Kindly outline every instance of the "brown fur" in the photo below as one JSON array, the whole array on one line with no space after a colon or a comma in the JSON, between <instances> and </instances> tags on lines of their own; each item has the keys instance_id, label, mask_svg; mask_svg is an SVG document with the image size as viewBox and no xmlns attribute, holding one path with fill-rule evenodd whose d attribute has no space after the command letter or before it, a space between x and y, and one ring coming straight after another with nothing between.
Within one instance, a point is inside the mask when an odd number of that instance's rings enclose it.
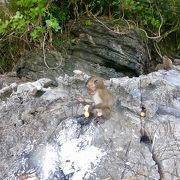
<instances>
[{"instance_id":1,"label":"brown fur","mask_svg":"<svg viewBox=\"0 0 180 180\"><path fill-rule=\"evenodd\" d=\"M163 56L163 67L165 70L169 70L173 68L173 64L171 59L166 56Z\"/></svg>"},{"instance_id":2,"label":"brown fur","mask_svg":"<svg viewBox=\"0 0 180 180\"><path fill-rule=\"evenodd\" d=\"M171 59L166 56L164 56L162 57L163 63L162 64L158 64L155 69L158 70L162 69L169 70L173 68L173 64Z\"/></svg>"},{"instance_id":3,"label":"brown fur","mask_svg":"<svg viewBox=\"0 0 180 180\"><path fill-rule=\"evenodd\" d=\"M93 113L94 115L99 117L100 116L105 117L103 118L109 119L111 116L112 107L113 103L113 96L111 92L107 89L106 88L104 84L103 78L96 76L92 76L87 82L86 87L87 85L87 90L89 94L92 98L94 102Z\"/></svg>"}]
</instances>

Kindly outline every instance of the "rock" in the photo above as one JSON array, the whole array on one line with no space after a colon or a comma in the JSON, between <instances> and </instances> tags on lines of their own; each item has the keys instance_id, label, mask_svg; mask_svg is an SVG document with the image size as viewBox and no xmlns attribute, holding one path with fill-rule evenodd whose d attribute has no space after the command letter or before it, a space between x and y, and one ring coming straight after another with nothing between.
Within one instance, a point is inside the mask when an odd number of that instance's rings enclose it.
<instances>
[{"instance_id":1,"label":"rock","mask_svg":"<svg viewBox=\"0 0 180 180\"><path fill-rule=\"evenodd\" d=\"M9 73L1 75L0 73L0 89L4 88L5 87L9 86L14 83L19 84L23 82L23 81L16 76L12 75L13 74L16 72L9 72Z\"/></svg>"},{"instance_id":2,"label":"rock","mask_svg":"<svg viewBox=\"0 0 180 180\"><path fill-rule=\"evenodd\" d=\"M118 71L123 72L127 72L138 75L148 72L146 66L146 65L149 60L148 54L146 50L146 46L140 36L139 32L133 30L116 33L113 28L113 25L107 22L103 22L113 31L108 30L107 28L96 22L92 22L92 24L88 26L84 26L80 23L72 28L72 33L79 38L78 43L72 49L72 55L76 57L84 60L93 62L104 66L108 65L108 67L112 67Z\"/></svg>"},{"instance_id":3,"label":"rock","mask_svg":"<svg viewBox=\"0 0 180 180\"><path fill-rule=\"evenodd\" d=\"M65 91L65 90L61 88L56 88L58 89L52 89L46 90L46 92L40 97L43 99L50 102L53 102L60 99L62 100L66 99L68 95L67 91Z\"/></svg>"},{"instance_id":4,"label":"rock","mask_svg":"<svg viewBox=\"0 0 180 180\"><path fill-rule=\"evenodd\" d=\"M51 81L48 79L41 79L37 81L20 84L6 100L0 99L0 135L1 139L0 158L0 178L12 180L18 178L17 175L27 175L41 179L50 179L48 180L60 179L64 180L71 179L106 179L110 177L115 180L124 179L179 179L180 169L179 159L180 155L179 151L180 129L180 80L179 82L180 70L178 66L177 68L169 71L162 70L134 78L125 77L121 78L113 78L106 81L106 85L113 93L116 97L116 103L113 109L113 116L103 124L98 124L91 118L85 118L83 115L83 106L77 102L76 97L80 95L86 98L88 97L84 86L88 75L76 70L74 76L60 76L57 80L58 87L51 86ZM146 116L139 115L145 108ZM39 96L36 95L37 91L45 92ZM28 92L28 99L24 92ZM87 123L80 123L83 121Z\"/></svg>"},{"instance_id":5,"label":"rock","mask_svg":"<svg viewBox=\"0 0 180 180\"><path fill-rule=\"evenodd\" d=\"M48 87L53 84L52 80L51 79L43 78L41 80L40 78L37 82L38 84L39 82L41 86L45 88Z\"/></svg>"},{"instance_id":6,"label":"rock","mask_svg":"<svg viewBox=\"0 0 180 180\"><path fill-rule=\"evenodd\" d=\"M92 63L92 62L81 59L78 58L70 55L64 55L62 64L59 66L55 63L61 62L60 59L61 55L58 59L58 54L61 54L58 52L53 51L53 54L57 53L56 58L52 58L51 51L47 51L46 58L48 62L52 62L52 64L54 64L55 69L49 69L45 64L43 60L42 52L40 51L32 51L34 52L29 52L26 56L22 57L20 61L16 66L17 76L20 78L24 78L33 80L37 80L40 78L44 78L44 77L52 79L53 81L57 81L56 80L60 75L63 76L66 74L70 76L74 75L73 70L80 70L85 73L90 75L93 74L99 74L100 76L104 76L105 78L110 77L120 77L124 76L123 73L117 72L112 68L101 66L97 64Z\"/></svg>"},{"instance_id":7,"label":"rock","mask_svg":"<svg viewBox=\"0 0 180 180\"><path fill-rule=\"evenodd\" d=\"M20 84L17 88L16 95L21 96L24 94L24 95L29 96L34 96L36 95L38 91L44 91L47 89L44 87L47 87L52 84L52 80L43 78L44 79L41 79L35 82L28 82L24 84Z\"/></svg>"},{"instance_id":8,"label":"rock","mask_svg":"<svg viewBox=\"0 0 180 180\"><path fill-rule=\"evenodd\" d=\"M180 66L180 59L176 59L178 58L174 59L174 65L179 66Z\"/></svg>"},{"instance_id":9,"label":"rock","mask_svg":"<svg viewBox=\"0 0 180 180\"><path fill-rule=\"evenodd\" d=\"M17 73L17 76L21 78L24 77L25 77L28 79L38 80L40 78L44 78L44 77L53 79L53 81L55 77L57 77L62 74L62 69L61 69L64 65L64 57L62 57L61 53L56 51L49 51L45 52L45 61L44 59L43 52L38 50L34 50L21 57L21 58L19 62L16 66L15 69Z\"/></svg>"},{"instance_id":10,"label":"rock","mask_svg":"<svg viewBox=\"0 0 180 180\"><path fill-rule=\"evenodd\" d=\"M5 87L1 89L0 90L0 98L10 95L13 91L14 90L17 88L17 84L15 83L14 83L10 84L10 85Z\"/></svg>"},{"instance_id":11,"label":"rock","mask_svg":"<svg viewBox=\"0 0 180 180\"><path fill-rule=\"evenodd\" d=\"M93 75L96 74L105 78L105 79L114 78L124 77L126 75L130 77L139 75L151 72L153 68L149 66L152 66L149 61L149 57L146 45L141 37L140 32L132 30L125 30L119 33L116 33L113 28L113 25L107 22L103 22L111 29L111 31L106 28L100 24L95 22L88 26L85 26L78 22L73 28L71 33L75 36L76 42L67 47L65 54L61 48L60 52L51 50L46 50L44 57L43 52L38 50L34 50L25 55L26 56L21 57L21 61L17 64L15 69L19 78L25 77L28 79L37 80L45 77L54 80L58 77L66 75L73 76L73 70L79 70L89 75ZM150 46L149 49L150 52Z\"/></svg>"},{"instance_id":12,"label":"rock","mask_svg":"<svg viewBox=\"0 0 180 180\"><path fill-rule=\"evenodd\" d=\"M40 89L41 89L40 85L39 87L37 87L31 83L25 83L27 84L22 84L18 86L17 90L17 94L20 96L22 96L22 94L25 94L31 96L35 96L39 88Z\"/></svg>"}]
</instances>

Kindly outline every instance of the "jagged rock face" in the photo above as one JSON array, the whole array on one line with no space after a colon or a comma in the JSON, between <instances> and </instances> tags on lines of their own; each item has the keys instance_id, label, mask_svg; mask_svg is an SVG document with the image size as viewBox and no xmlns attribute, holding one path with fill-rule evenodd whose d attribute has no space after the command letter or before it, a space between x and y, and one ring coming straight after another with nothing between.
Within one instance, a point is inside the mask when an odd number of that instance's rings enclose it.
<instances>
[{"instance_id":1,"label":"jagged rock face","mask_svg":"<svg viewBox=\"0 0 180 180\"><path fill-rule=\"evenodd\" d=\"M147 179L180 179L180 164L179 160L180 156L179 148L180 140L180 69L178 66L176 69L168 71L160 71L134 78L125 77L123 78L113 78L106 81L106 85L113 93L116 97L116 102L113 108L113 116L103 124L96 124L93 119L86 119L82 116L83 112L83 106L76 101L76 97L80 95L88 98L84 85L89 76L79 73L71 77L66 75L57 79L58 87L53 86L53 82L48 79L41 79L35 82L29 82L18 85L12 91L10 97L4 97L1 93L0 108L0 139L1 143L0 154L0 178L13 180L18 177L22 179L24 177L53 180L58 179L66 180L69 179L106 179L106 178L118 180L131 178L144 180ZM142 105L145 109L145 116L139 116L142 109Z\"/></svg>"},{"instance_id":2,"label":"jagged rock face","mask_svg":"<svg viewBox=\"0 0 180 180\"><path fill-rule=\"evenodd\" d=\"M67 74L71 76L73 75L73 70L74 70L78 69L83 71L90 75L93 74L98 74L106 78L113 77L122 77L125 75L124 74L120 72L115 72L117 71L112 68L110 68L96 64L93 62L84 60L70 55L66 55L57 51L47 51L45 55L45 59L44 61L43 53L42 51L36 50L37 51L30 52L25 56L21 58L20 62L16 65L15 71L17 72L18 77L22 78L37 80L41 78L47 77L53 80L54 80L61 75Z\"/></svg>"},{"instance_id":3,"label":"jagged rock face","mask_svg":"<svg viewBox=\"0 0 180 180\"><path fill-rule=\"evenodd\" d=\"M67 48L65 54L61 49L61 53L56 51L46 50L45 52L33 50L25 56L21 58L21 61L17 64L16 69L17 73L19 77L27 77L25 78L36 80L40 78L47 77L53 79L57 77L66 73L71 76L73 75L73 70L78 69L90 75L97 74L105 78L113 78L122 77L126 75L130 77L140 75L151 71L149 64L149 57L147 52L147 48L144 43L140 34L133 30L128 30L118 33L114 31L111 26L111 31L106 28L100 24L93 22L91 25L87 26L81 24L74 26L71 33L75 35L76 43L71 45ZM151 51L150 47L148 51Z\"/></svg>"},{"instance_id":4,"label":"jagged rock face","mask_svg":"<svg viewBox=\"0 0 180 180\"><path fill-rule=\"evenodd\" d=\"M127 72L138 75L148 72L147 68L147 64L149 60L148 53L147 53L145 44L142 39L139 32L132 30L126 30L121 32L116 32L114 28L109 25L111 30L101 24L92 22L92 24L88 26L84 26L81 24L78 26L74 26L72 33L79 37L78 44L72 48L72 55L79 58L106 66L111 67L121 72Z\"/></svg>"}]
</instances>

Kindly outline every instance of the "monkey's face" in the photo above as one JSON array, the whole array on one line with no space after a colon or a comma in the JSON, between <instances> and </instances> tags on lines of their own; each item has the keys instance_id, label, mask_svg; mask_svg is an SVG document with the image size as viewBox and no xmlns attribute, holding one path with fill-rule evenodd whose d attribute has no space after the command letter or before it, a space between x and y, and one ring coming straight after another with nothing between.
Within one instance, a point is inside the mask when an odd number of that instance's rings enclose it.
<instances>
[{"instance_id":1,"label":"monkey's face","mask_svg":"<svg viewBox=\"0 0 180 180\"><path fill-rule=\"evenodd\" d=\"M92 78L91 81L90 79L86 86L87 88L87 90L90 95L94 95L96 91L97 87L95 82Z\"/></svg>"},{"instance_id":2,"label":"monkey's face","mask_svg":"<svg viewBox=\"0 0 180 180\"><path fill-rule=\"evenodd\" d=\"M96 93L97 89L104 88L104 83L102 78L93 76L94 77L92 77L88 80L86 84L87 90L90 95L94 95Z\"/></svg>"}]
</instances>

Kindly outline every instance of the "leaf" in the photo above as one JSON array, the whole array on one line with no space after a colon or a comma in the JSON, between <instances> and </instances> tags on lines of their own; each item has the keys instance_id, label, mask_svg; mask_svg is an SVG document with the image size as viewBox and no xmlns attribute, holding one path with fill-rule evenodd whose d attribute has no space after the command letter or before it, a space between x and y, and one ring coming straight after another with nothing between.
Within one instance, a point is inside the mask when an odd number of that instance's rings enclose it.
<instances>
[{"instance_id":1,"label":"leaf","mask_svg":"<svg viewBox=\"0 0 180 180\"><path fill-rule=\"evenodd\" d=\"M85 20L85 25L88 26L92 25L92 21L90 20Z\"/></svg>"},{"instance_id":2,"label":"leaf","mask_svg":"<svg viewBox=\"0 0 180 180\"><path fill-rule=\"evenodd\" d=\"M52 19L46 20L46 24L48 28L51 28L55 30L56 31L60 30L61 28L58 23L56 19L54 18Z\"/></svg>"}]
</instances>

